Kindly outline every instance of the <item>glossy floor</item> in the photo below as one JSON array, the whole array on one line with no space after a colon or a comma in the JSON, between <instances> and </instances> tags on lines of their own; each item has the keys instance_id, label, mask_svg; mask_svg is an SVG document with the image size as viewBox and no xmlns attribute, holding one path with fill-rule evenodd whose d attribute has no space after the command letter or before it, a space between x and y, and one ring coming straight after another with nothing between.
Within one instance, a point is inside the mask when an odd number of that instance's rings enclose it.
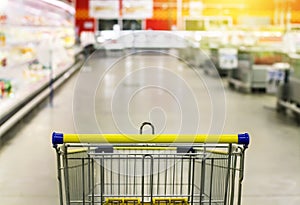
<instances>
[{"instance_id":1,"label":"glossy floor","mask_svg":"<svg viewBox=\"0 0 300 205\"><path fill-rule=\"evenodd\" d=\"M138 133L139 126L144 121L151 121L155 125L156 133L228 133L249 132L251 136L251 144L246 154L246 166L242 205L300 205L300 128L290 116L279 115L274 111L276 100L275 96L264 94L243 94L227 88L226 79L221 79L203 74L201 69L194 70L172 56L163 54L157 55L146 53L125 56L121 58L115 57L104 57L102 53L95 54L82 70L68 81L62 88L55 93L54 106L44 105L30 117L24 120L18 130L11 134L11 139L0 149L0 204L12 205L27 204L33 205L41 204L48 205L59 204L56 176L56 164L55 153L51 145L50 135L54 131L66 132L107 133Z\"/></svg>"}]
</instances>

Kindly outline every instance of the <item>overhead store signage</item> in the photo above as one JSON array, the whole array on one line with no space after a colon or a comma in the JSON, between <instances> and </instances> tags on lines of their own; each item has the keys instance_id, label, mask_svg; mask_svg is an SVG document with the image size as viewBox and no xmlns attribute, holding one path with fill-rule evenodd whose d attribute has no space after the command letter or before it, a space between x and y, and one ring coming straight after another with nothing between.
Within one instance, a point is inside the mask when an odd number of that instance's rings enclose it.
<instances>
[{"instance_id":1,"label":"overhead store signage","mask_svg":"<svg viewBox=\"0 0 300 205\"><path fill-rule=\"evenodd\" d=\"M237 23L241 25L254 26L262 26L271 25L271 21L272 21L271 17L267 16L248 16L244 15L246 16L239 16L238 20L237 18Z\"/></svg>"},{"instance_id":2,"label":"overhead store signage","mask_svg":"<svg viewBox=\"0 0 300 205\"><path fill-rule=\"evenodd\" d=\"M89 3L89 16L95 18L100 19L111 19L120 17L120 8L121 10L121 14L124 19L141 19L152 18L153 16L153 0L122 0L122 6L120 6L120 1L118 0L90 0Z\"/></svg>"},{"instance_id":3,"label":"overhead store signage","mask_svg":"<svg viewBox=\"0 0 300 205\"><path fill-rule=\"evenodd\" d=\"M6 14L4 14L0 13L0 24L5 24L7 20L7 18Z\"/></svg>"},{"instance_id":4,"label":"overhead store signage","mask_svg":"<svg viewBox=\"0 0 300 205\"><path fill-rule=\"evenodd\" d=\"M90 0L89 3L89 16L92 17L99 19L99 18L104 19L118 18L119 16L119 10L120 6L119 4L119 0Z\"/></svg>"},{"instance_id":5,"label":"overhead store signage","mask_svg":"<svg viewBox=\"0 0 300 205\"><path fill-rule=\"evenodd\" d=\"M192 31L201 31L205 30L205 20L203 19L185 19L185 30Z\"/></svg>"},{"instance_id":6,"label":"overhead store signage","mask_svg":"<svg viewBox=\"0 0 300 205\"><path fill-rule=\"evenodd\" d=\"M152 18L153 14L153 0L123 0L122 3L122 17L125 19L139 19Z\"/></svg>"},{"instance_id":7,"label":"overhead store signage","mask_svg":"<svg viewBox=\"0 0 300 205\"><path fill-rule=\"evenodd\" d=\"M202 15L203 9L204 7L202 1L197 1L193 0L193 1L191 0L189 3L189 16L192 17L201 17Z\"/></svg>"}]
</instances>

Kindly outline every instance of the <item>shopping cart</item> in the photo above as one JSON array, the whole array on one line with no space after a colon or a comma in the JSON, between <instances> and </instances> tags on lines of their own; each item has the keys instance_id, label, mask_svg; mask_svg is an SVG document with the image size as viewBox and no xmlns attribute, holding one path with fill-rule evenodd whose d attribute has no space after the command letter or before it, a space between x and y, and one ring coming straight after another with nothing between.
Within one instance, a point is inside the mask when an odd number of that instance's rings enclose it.
<instances>
[{"instance_id":1,"label":"shopping cart","mask_svg":"<svg viewBox=\"0 0 300 205\"><path fill-rule=\"evenodd\" d=\"M244 165L245 151L249 143L249 134L215 135L182 135L168 134L152 135L148 134L138 135L106 134L71 134L53 133L52 142L57 154L58 175L60 198L60 204L88 204L121 205L171 205L206 204L223 205L241 204L242 183L244 176Z\"/></svg>"}]
</instances>

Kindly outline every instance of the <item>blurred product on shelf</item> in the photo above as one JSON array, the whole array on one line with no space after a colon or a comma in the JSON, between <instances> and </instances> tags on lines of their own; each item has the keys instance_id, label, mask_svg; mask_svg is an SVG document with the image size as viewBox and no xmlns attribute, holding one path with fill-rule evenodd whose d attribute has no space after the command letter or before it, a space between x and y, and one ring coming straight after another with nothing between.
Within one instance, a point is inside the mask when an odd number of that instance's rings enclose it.
<instances>
[{"instance_id":1,"label":"blurred product on shelf","mask_svg":"<svg viewBox=\"0 0 300 205\"><path fill-rule=\"evenodd\" d=\"M5 33L0 31L0 46L2 46L2 47L6 45L6 38Z\"/></svg>"},{"instance_id":2,"label":"blurred product on shelf","mask_svg":"<svg viewBox=\"0 0 300 205\"><path fill-rule=\"evenodd\" d=\"M7 63L7 59L5 54L1 54L0 52L0 69L2 67L6 67Z\"/></svg>"},{"instance_id":3,"label":"blurred product on shelf","mask_svg":"<svg viewBox=\"0 0 300 205\"><path fill-rule=\"evenodd\" d=\"M286 73L289 72L290 68L290 64L289 63L277 62L279 63L274 63L267 71L267 79L266 92L276 94L278 91L279 86L281 86L284 82L286 78Z\"/></svg>"},{"instance_id":4,"label":"blurred product on shelf","mask_svg":"<svg viewBox=\"0 0 300 205\"><path fill-rule=\"evenodd\" d=\"M45 69L46 67L39 63L38 60L35 60L31 62L28 64L28 69L30 70L37 71Z\"/></svg>"},{"instance_id":5,"label":"blurred product on shelf","mask_svg":"<svg viewBox=\"0 0 300 205\"><path fill-rule=\"evenodd\" d=\"M11 49L8 56L8 66L12 67L17 66L20 64L22 64L32 60L35 59L36 55L36 53L34 49L31 45L26 45L28 46L23 45L25 46L16 46L12 48Z\"/></svg>"},{"instance_id":6,"label":"blurred product on shelf","mask_svg":"<svg viewBox=\"0 0 300 205\"><path fill-rule=\"evenodd\" d=\"M254 52L253 55L253 63L257 65L273 65L274 63L278 63L283 61L282 56L274 51L262 51L260 52Z\"/></svg>"},{"instance_id":7,"label":"blurred product on shelf","mask_svg":"<svg viewBox=\"0 0 300 205\"><path fill-rule=\"evenodd\" d=\"M29 80L30 81L38 81L48 76L49 76L50 71L37 60L33 60L32 62L29 62L28 67L23 70L23 74L24 78Z\"/></svg>"},{"instance_id":8,"label":"blurred product on shelf","mask_svg":"<svg viewBox=\"0 0 300 205\"><path fill-rule=\"evenodd\" d=\"M12 93L12 85L10 80L6 79L0 79L0 98L2 98L9 97Z\"/></svg>"},{"instance_id":9,"label":"blurred product on shelf","mask_svg":"<svg viewBox=\"0 0 300 205\"><path fill-rule=\"evenodd\" d=\"M66 48L70 48L74 46L75 42L75 37L71 35L67 35L63 37L62 36L64 47Z\"/></svg>"}]
</instances>

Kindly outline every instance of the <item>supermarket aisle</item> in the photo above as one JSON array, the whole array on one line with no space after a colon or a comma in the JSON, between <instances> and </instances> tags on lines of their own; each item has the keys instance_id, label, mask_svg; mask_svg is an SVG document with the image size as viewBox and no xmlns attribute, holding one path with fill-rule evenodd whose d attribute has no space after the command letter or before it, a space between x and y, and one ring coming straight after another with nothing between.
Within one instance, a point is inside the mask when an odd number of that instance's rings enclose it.
<instances>
[{"instance_id":1,"label":"supermarket aisle","mask_svg":"<svg viewBox=\"0 0 300 205\"><path fill-rule=\"evenodd\" d=\"M9 143L0 150L0 202L7 205L24 204L58 204L58 199L56 179L55 153L50 144L50 135L51 131L72 132L100 132L113 133L118 132L137 133L139 124L146 120L151 120L156 126L156 132L172 133L177 132L185 133L204 132L213 133L217 132L232 133L247 131L251 133L251 145L246 154L246 172L244 184L243 205L277 205L281 204L296 205L300 204L300 129L291 119L277 115L270 107L275 107L275 97L264 95L245 95L227 89L225 84L225 96L219 80L211 77L196 73L174 58L164 55L158 56L145 54L128 56L118 61L114 58L103 58L100 54L93 57L80 73L64 85L62 89L56 92L54 109L46 106L31 119L26 121L23 126Z\"/></svg>"}]
</instances>

